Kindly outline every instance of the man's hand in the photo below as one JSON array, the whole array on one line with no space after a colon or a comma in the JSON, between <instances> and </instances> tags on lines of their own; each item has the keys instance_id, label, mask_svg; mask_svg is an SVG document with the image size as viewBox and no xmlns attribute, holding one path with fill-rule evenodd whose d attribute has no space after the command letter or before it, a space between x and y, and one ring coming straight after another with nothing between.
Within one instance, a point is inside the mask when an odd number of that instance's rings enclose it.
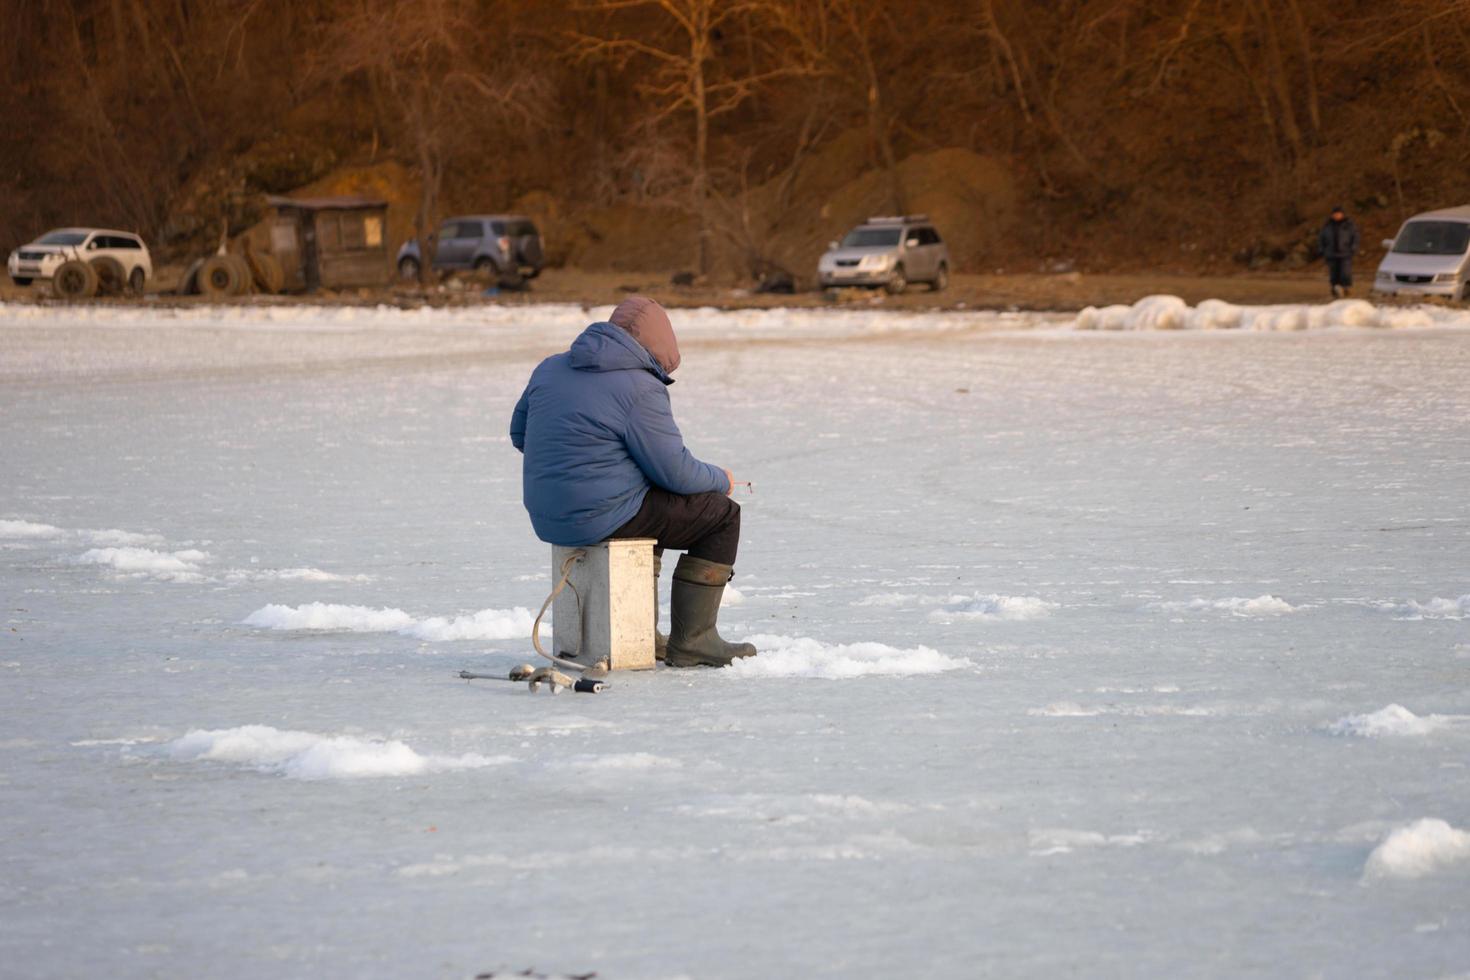
<instances>
[{"instance_id":1,"label":"man's hand","mask_svg":"<svg viewBox=\"0 0 1470 980\"><path fill-rule=\"evenodd\" d=\"M735 482L731 470L725 467L723 470L727 478L728 487L726 492L728 496L733 495Z\"/></svg>"}]
</instances>

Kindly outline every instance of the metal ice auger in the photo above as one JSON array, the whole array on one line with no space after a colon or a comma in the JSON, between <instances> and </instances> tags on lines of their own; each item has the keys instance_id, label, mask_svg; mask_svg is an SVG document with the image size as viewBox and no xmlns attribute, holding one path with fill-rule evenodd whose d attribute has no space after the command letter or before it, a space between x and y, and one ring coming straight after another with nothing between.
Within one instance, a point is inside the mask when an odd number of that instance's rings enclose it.
<instances>
[{"instance_id":1,"label":"metal ice auger","mask_svg":"<svg viewBox=\"0 0 1470 980\"><path fill-rule=\"evenodd\" d=\"M532 643L537 653L556 666L536 668L530 664L521 664L512 669L506 677L461 670L457 676L466 680L484 679L528 684L530 690L535 693L544 682L552 694L567 688L579 693L599 693L604 689L607 666L601 662L588 666L547 653L542 647L539 636L540 623L558 594L565 588L571 588L577 599L579 615L582 607L581 596L569 582L572 567L586 558L586 551L578 550L569 555L562 565L560 580L546 599L533 624ZM575 680L555 667L562 667L583 675Z\"/></svg>"}]
</instances>

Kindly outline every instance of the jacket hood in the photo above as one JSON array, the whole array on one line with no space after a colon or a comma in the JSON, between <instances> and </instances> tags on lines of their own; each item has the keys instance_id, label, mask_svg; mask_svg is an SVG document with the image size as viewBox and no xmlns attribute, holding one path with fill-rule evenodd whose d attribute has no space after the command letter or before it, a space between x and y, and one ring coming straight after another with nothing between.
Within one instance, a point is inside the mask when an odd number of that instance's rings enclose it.
<instances>
[{"instance_id":1,"label":"jacket hood","mask_svg":"<svg viewBox=\"0 0 1470 980\"><path fill-rule=\"evenodd\" d=\"M570 348L570 365L577 370L600 372L627 370L647 370L668 386L672 380L650 351L643 347L633 335L611 322L604 321L591 324L575 339Z\"/></svg>"},{"instance_id":2,"label":"jacket hood","mask_svg":"<svg viewBox=\"0 0 1470 980\"><path fill-rule=\"evenodd\" d=\"M610 322L626 331L653 356L667 375L671 375L680 365L680 356L677 341L667 312L656 302L643 296L630 296L618 304L609 318Z\"/></svg>"}]
</instances>

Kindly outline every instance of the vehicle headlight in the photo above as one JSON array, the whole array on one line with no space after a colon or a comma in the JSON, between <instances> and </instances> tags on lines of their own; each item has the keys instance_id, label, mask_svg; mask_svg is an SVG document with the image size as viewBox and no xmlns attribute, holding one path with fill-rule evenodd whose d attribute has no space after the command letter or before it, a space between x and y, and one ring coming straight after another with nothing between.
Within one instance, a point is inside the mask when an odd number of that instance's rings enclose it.
<instances>
[{"instance_id":1,"label":"vehicle headlight","mask_svg":"<svg viewBox=\"0 0 1470 980\"><path fill-rule=\"evenodd\" d=\"M871 254L862 257L860 261L860 268L875 270L880 270L888 267L892 261L892 256L888 254Z\"/></svg>"},{"instance_id":2,"label":"vehicle headlight","mask_svg":"<svg viewBox=\"0 0 1470 980\"><path fill-rule=\"evenodd\" d=\"M1391 273L1384 271L1378 271L1376 275L1376 280L1384 282L1389 282L1393 281L1393 276Z\"/></svg>"},{"instance_id":3,"label":"vehicle headlight","mask_svg":"<svg viewBox=\"0 0 1470 980\"><path fill-rule=\"evenodd\" d=\"M1457 272L1447 272L1445 273L1440 273L1435 276L1435 282L1440 283L1448 283L1456 281L1459 275Z\"/></svg>"}]
</instances>

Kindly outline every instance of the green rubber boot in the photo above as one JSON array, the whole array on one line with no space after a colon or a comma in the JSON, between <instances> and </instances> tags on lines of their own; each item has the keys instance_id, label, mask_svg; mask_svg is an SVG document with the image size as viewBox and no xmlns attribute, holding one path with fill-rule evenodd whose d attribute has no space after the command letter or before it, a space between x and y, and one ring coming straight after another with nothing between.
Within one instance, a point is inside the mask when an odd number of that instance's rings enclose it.
<instances>
[{"instance_id":1,"label":"green rubber boot","mask_svg":"<svg viewBox=\"0 0 1470 980\"><path fill-rule=\"evenodd\" d=\"M717 632L716 621L726 583L733 577L733 566L706 561L684 554L674 570L671 594L671 629L664 660L669 667L728 666L735 659L757 655L756 647L747 643L735 644L724 641Z\"/></svg>"}]
</instances>

